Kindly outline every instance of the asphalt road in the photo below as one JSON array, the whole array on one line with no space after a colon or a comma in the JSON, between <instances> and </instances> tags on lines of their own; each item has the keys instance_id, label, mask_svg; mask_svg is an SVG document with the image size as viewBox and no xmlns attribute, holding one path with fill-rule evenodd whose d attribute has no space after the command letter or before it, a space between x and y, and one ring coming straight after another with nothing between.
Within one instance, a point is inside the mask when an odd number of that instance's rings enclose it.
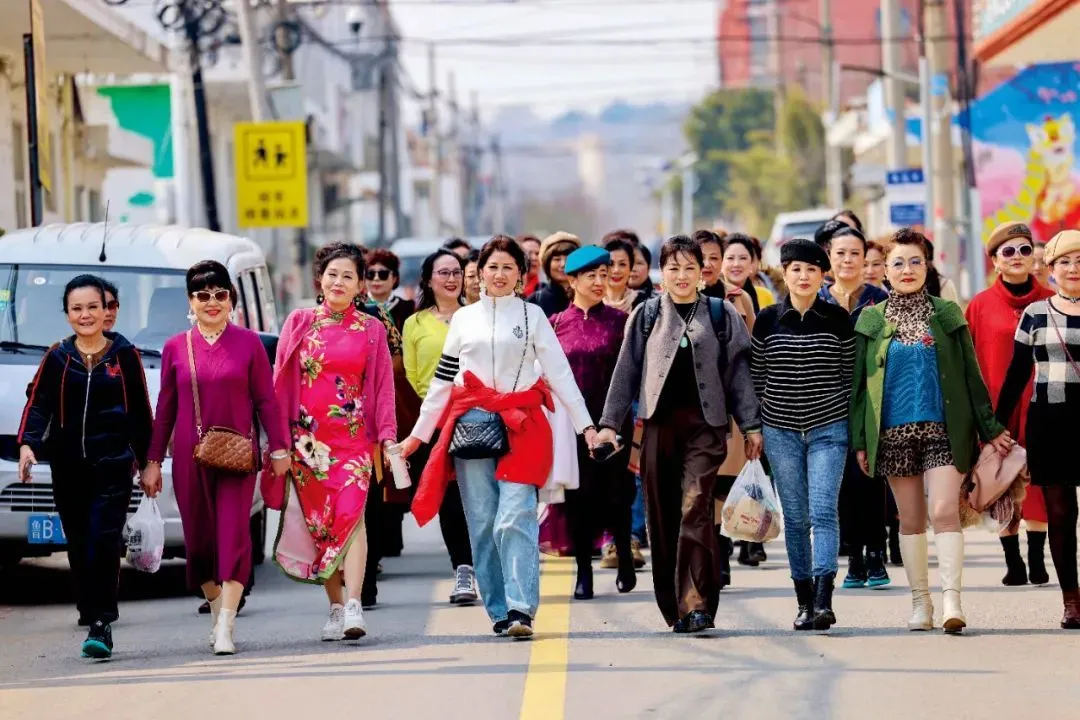
<instances>
[{"instance_id":1,"label":"asphalt road","mask_svg":"<svg viewBox=\"0 0 1080 720\"><path fill-rule=\"evenodd\" d=\"M697 637L675 636L666 630L653 602L648 566L639 577L638 590L621 597L614 592L614 571L598 571L596 600L572 602L573 568L565 561L544 562L543 603L533 643L496 638L481 608L449 607L450 571L436 527L408 530L404 556L385 561L378 608L366 614L370 635L357 643L321 643L318 638L327 608L320 588L290 582L270 563L259 568L256 588L237 625L238 656L215 659L205 645L210 620L195 613L198 601L184 591L182 565L170 564L153 577L125 570L120 620L114 627L118 651L108 663L78 658L82 632L77 628L62 556L28 563L0 575L0 718L135 720L358 717L388 718L597 720L603 718L860 718L887 719L1032 717L1047 720L1080 718L1080 635L1059 630L1060 604L1058 588L1004 588L998 540L980 530L969 532L965 602L970 628L963 638L905 631L909 599L901 568L890 568L895 585L883 590L838 591L835 605L840 624L828 633L797 634L788 629L795 610L781 544L770 544L770 561L758 569L736 568L735 586L724 591L716 631Z\"/></svg>"}]
</instances>

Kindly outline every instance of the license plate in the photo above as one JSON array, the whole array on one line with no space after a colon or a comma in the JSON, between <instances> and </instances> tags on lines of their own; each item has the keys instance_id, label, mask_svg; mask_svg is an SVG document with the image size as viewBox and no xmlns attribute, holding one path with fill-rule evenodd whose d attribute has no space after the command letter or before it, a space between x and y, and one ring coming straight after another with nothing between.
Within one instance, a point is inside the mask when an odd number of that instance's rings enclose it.
<instances>
[{"instance_id":1,"label":"license plate","mask_svg":"<svg viewBox=\"0 0 1080 720\"><path fill-rule=\"evenodd\" d=\"M30 544L66 544L67 540L63 530L59 514L35 514L28 517L27 539Z\"/></svg>"}]
</instances>

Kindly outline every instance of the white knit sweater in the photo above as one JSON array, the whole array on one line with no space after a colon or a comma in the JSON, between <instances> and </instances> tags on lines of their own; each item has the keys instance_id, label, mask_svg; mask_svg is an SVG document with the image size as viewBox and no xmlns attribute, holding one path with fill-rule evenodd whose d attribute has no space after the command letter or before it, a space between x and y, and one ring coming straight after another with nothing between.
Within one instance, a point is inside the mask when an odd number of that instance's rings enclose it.
<instances>
[{"instance_id":1,"label":"white knit sweater","mask_svg":"<svg viewBox=\"0 0 1080 720\"><path fill-rule=\"evenodd\" d=\"M461 385L464 372L470 371L487 386L501 393L524 390L534 385L542 375L569 412L577 432L582 432L593 423L565 355L551 326L541 308L515 297L493 298L484 294L478 303L459 309L453 316L441 358L411 435L424 442L429 442L450 397L453 384ZM526 347L526 311L529 343Z\"/></svg>"}]
</instances>

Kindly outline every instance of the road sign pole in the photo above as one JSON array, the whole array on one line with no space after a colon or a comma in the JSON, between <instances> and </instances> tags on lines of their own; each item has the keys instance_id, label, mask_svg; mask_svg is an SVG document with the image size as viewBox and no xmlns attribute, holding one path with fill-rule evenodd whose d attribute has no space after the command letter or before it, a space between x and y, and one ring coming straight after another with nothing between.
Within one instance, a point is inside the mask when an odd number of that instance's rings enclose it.
<instances>
[{"instance_id":1,"label":"road sign pole","mask_svg":"<svg viewBox=\"0 0 1080 720\"><path fill-rule=\"evenodd\" d=\"M43 220L43 190L40 177L40 168L38 154L38 145L40 140L38 136L36 83L38 79L35 75L33 35L28 33L23 35L24 64L25 68L28 144L30 213L31 226L40 226Z\"/></svg>"}]
</instances>

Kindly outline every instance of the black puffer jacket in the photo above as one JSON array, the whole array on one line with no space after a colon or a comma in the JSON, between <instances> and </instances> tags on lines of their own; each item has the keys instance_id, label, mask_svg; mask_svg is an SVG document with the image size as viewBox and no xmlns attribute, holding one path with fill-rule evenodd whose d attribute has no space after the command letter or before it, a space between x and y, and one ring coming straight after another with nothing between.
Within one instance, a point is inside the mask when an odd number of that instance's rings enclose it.
<instances>
[{"instance_id":1,"label":"black puffer jacket","mask_svg":"<svg viewBox=\"0 0 1080 720\"><path fill-rule=\"evenodd\" d=\"M66 458L81 458L93 464L131 464L144 469L152 430L152 414L142 362L137 349L123 336L113 333L105 333L112 343L105 356L89 371L75 346L73 336L57 344L46 353L31 386L20 429L18 443L28 445L40 458L49 457L54 465Z\"/></svg>"}]
</instances>

